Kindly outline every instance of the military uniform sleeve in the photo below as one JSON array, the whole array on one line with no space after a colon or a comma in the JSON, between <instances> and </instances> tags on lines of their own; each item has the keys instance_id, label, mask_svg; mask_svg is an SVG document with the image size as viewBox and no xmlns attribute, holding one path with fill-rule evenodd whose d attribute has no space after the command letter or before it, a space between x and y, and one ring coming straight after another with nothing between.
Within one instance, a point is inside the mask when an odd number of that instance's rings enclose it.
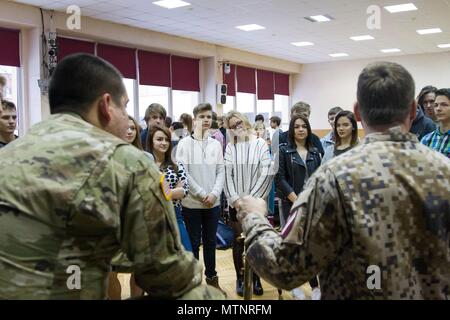
<instances>
[{"instance_id":1,"label":"military uniform sleeve","mask_svg":"<svg viewBox=\"0 0 450 320\"><path fill-rule=\"evenodd\" d=\"M155 165L143 155L136 161L127 159L125 169L132 172L128 185L128 189L123 200L124 205L121 211L121 243L122 249L133 263L135 274L136 283L152 297L157 298L179 298L200 285L201 281L201 268L194 256L183 249L180 238L172 202L166 200L160 185L160 174ZM118 152L115 157L132 157L128 154L122 154Z\"/></svg>"},{"instance_id":2,"label":"military uniform sleeve","mask_svg":"<svg viewBox=\"0 0 450 320\"><path fill-rule=\"evenodd\" d=\"M331 172L327 172L321 168L310 178L305 188L294 205L286 225L281 234L275 231L262 215L255 213L248 214L243 221L243 229L248 247L247 258L251 265L258 274L277 287L290 290L299 286L318 274L334 260L343 241L341 236L342 224L341 219L343 211L335 180Z\"/></svg>"}]
</instances>

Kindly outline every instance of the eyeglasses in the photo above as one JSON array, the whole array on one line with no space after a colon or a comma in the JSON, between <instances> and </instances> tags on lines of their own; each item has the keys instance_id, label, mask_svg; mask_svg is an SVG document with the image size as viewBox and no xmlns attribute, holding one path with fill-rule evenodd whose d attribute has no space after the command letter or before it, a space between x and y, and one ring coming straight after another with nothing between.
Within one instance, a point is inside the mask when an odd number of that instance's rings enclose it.
<instances>
[{"instance_id":1,"label":"eyeglasses","mask_svg":"<svg viewBox=\"0 0 450 320\"><path fill-rule=\"evenodd\" d=\"M243 121L241 120L237 121L233 126L230 126L230 129L234 130L243 125Z\"/></svg>"}]
</instances>

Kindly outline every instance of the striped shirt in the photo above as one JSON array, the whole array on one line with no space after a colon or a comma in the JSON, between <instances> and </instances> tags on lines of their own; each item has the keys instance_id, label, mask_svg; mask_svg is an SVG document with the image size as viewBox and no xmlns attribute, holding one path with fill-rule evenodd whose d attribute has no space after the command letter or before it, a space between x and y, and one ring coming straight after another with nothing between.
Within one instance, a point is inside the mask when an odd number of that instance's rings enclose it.
<instances>
[{"instance_id":1,"label":"striped shirt","mask_svg":"<svg viewBox=\"0 0 450 320\"><path fill-rule=\"evenodd\" d=\"M262 198L266 198L270 190L271 184L273 177L270 173L271 161L268 147L264 139L259 138L251 141L239 142L235 144L229 143L226 148L224 159L225 167L225 184L224 191L230 206L237 200L242 197L249 195L255 197Z\"/></svg>"},{"instance_id":2,"label":"striped shirt","mask_svg":"<svg viewBox=\"0 0 450 320\"><path fill-rule=\"evenodd\" d=\"M422 138L421 143L443 154L448 158L450 158L450 130L449 130L445 133L440 132L440 128L439 126L436 130L426 135Z\"/></svg>"}]
</instances>

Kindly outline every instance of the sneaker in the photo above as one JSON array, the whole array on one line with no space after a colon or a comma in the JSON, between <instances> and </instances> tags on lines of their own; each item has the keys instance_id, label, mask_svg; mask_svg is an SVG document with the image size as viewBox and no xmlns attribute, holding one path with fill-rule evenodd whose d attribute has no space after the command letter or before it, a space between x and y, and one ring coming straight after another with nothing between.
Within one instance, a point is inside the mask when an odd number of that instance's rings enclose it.
<instances>
[{"instance_id":1,"label":"sneaker","mask_svg":"<svg viewBox=\"0 0 450 320\"><path fill-rule=\"evenodd\" d=\"M311 300L321 300L321 292L320 288L317 287L313 289L311 295Z\"/></svg>"},{"instance_id":2,"label":"sneaker","mask_svg":"<svg viewBox=\"0 0 450 320\"><path fill-rule=\"evenodd\" d=\"M227 294L219 285L218 278L218 276L215 276L211 278L206 277L206 282L207 284L216 288L222 292L225 296L226 298Z\"/></svg>"},{"instance_id":3,"label":"sneaker","mask_svg":"<svg viewBox=\"0 0 450 320\"><path fill-rule=\"evenodd\" d=\"M236 281L236 294L241 297L243 297L243 280L238 278Z\"/></svg>"},{"instance_id":4,"label":"sneaker","mask_svg":"<svg viewBox=\"0 0 450 320\"><path fill-rule=\"evenodd\" d=\"M296 288L291 291L294 300L306 300L306 296L304 292L301 288Z\"/></svg>"},{"instance_id":5,"label":"sneaker","mask_svg":"<svg viewBox=\"0 0 450 320\"><path fill-rule=\"evenodd\" d=\"M257 295L258 296L262 296L264 292L261 282L259 277L254 274L253 277L253 294Z\"/></svg>"}]
</instances>

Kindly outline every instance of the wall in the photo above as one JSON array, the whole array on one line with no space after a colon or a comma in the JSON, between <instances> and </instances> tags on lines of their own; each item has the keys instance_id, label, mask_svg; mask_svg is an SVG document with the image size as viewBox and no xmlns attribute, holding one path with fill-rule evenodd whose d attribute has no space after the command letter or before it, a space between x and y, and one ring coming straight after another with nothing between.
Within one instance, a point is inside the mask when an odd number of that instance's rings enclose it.
<instances>
[{"instance_id":1,"label":"wall","mask_svg":"<svg viewBox=\"0 0 450 320\"><path fill-rule=\"evenodd\" d=\"M293 90L292 99L293 103L300 100L310 103L312 108L311 121L312 128L317 129L328 129L327 113L330 108L336 106L340 106L344 109L353 110L353 105L356 100L357 79L363 68L369 63L382 60L399 63L409 70L416 82L417 94L420 92L421 88L427 85L433 85L439 88L446 87L450 87L450 51L440 53L398 56L381 59L371 59L325 63L309 64L303 66L301 74L295 75L292 79Z\"/></svg>"},{"instance_id":2,"label":"wall","mask_svg":"<svg viewBox=\"0 0 450 320\"><path fill-rule=\"evenodd\" d=\"M58 34L62 35L120 45L158 52L172 53L190 57L200 58L200 72L201 98L215 105L215 85L222 82L222 74L217 62L226 60L236 64L244 65L286 73L299 73L302 66L296 63L203 42L161 33L93 19L88 17L81 17L81 30L72 31L67 29L66 24L67 14L57 12L53 15L54 19L53 25ZM23 106L19 106L21 121L20 128L22 133L33 124L49 115L48 101L45 97L41 97L37 82L42 75L40 58L41 54L40 35L42 31L40 10L36 7L10 2L2 1L0 5L0 26L17 28L22 30L21 44L23 73L22 82ZM49 13L44 11L45 31L48 32L49 22ZM220 115L222 108L218 104L217 110Z\"/></svg>"}]
</instances>

